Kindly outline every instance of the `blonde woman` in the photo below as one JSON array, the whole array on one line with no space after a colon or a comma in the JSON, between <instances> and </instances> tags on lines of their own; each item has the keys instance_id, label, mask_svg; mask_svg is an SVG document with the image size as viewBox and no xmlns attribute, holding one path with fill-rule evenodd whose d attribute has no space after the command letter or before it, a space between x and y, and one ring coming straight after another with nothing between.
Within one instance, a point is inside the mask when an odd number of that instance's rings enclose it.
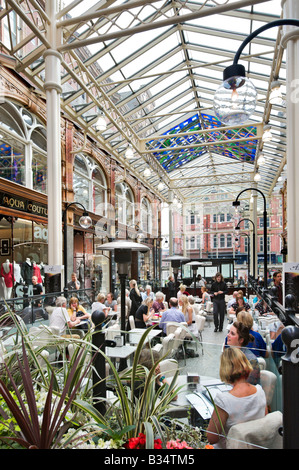
<instances>
[{"instance_id":1,"label":"blonde woman","mask_svg":"<svg viewBox=\"0 0 299 470\"><path fill-rule=\"evenodd\" d=\"M179 287L179 292L178 290L177 297L178 299L183 295L189 296L189 294L186 290L187 286L183 284L182 283Z\"/></svg>"},{"instance_id":2,"label":"blonde woman","mask_svg":"<svg viewBox=\"0 0 299 470\"><path fill-rule=\"evenodd\" d=\"M214 410L207 429L207 440L217 448L226 448L226 443L224 432L226 436L228 432L233 425L261 418L267 414L266 398L265 393L260 385L253 385L248 382L248 378L252 370L252 366L242 351L238 348L226 348L221 355L220 366L220 377L223 382L232 385L232 389L228 392L218 392L214 399L217 412Z\"/></svg>"},{"instance_id":3,"label":"blonde woman","mask_svg":"<svg viewBox=\"0 0 299 470\"><path fill-rule=\"evenodd\" d=\"M90 320L91 316L80 304L79 306L79 301L77 297L72 297L69 302L69 306L68 310L67 310L71 320L73 322L78 318L79 318L81 323L78 326L78 328L86 330L88 329L88 321Z\"/></svg>"},{"instance_id":4,"label":"blonde woman","mask_svg":"<svg viewBox=\"0 0 299 470\"><path fill-rule=\"evenodd\" d=\"M179 305L181 308L183 315L184 313L185 321L187 322L189 331L194 335L198 335L198 331L196 323L195 313L192 306L190 304L186 295L182 294L179 299Z\"/></svg>"},{"instance_id":5,"label":"blonde woman","mask_svg":"<svg viewBox=\"0 0 299 470\"><path fill-rule=\"evenodd\" d=\"M132 304L131 305L130 315L133 315L135 318L135 314L142 302L142 298L140 294L136 280L132 279L129 283L130 288L130 292L129 296L131 300Z\"/></svg>"},{"instance_id":6,"label":"blonde woman","mask_svg":"<svg viewBox=\"0 0 299 470\"><path fill-rule=\"evenodd\" d=\"M146 323L154 314L155 313L153 307L152 309L153 304L153 300L149 297L147 297L139 307L136 312L135 315L135 324L136 328L146 328Z\"/></svg>"}]
</instances>

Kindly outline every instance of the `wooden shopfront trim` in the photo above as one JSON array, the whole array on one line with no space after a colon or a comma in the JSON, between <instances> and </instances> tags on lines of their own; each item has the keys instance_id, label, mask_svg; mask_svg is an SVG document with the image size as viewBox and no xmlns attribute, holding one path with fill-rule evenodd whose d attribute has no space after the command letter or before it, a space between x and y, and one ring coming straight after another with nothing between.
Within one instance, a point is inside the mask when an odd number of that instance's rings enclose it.
<instances>
[{"instance_id":1,"label":"wooden shopfront trim","mask_svg":"<svg viewBox=\"0 0 299 470\"><path fill-rule=\"evenodd\" d=\"M47 213L47 196L8 181L0 177L0 211L1 215L14 217L34 221L38 223L47 224L48 220Z\"/></svg>"}]
</instances>

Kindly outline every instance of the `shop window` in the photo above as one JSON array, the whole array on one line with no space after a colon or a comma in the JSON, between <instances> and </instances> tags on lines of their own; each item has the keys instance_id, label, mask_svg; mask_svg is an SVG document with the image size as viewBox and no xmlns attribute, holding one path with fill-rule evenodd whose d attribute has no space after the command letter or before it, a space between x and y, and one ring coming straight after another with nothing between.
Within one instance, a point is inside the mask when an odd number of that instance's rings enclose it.
<instances>
[{"instance_id":1,"label":"shop window","mask_svg":"<svg viewBox=\"0 0 299 470\"><path fill-rule=\"evenodd\" d=\"M146 233L151 233L152 231L152 213L150 204L147 198L143 198L141 202L141 226L142 230Z\"/></svg>"},{"instance_id":2,"label":"shop window","mask_svg":"<svg viewBox=\"0 0 299 470\"><path fill-rule=\"evenodd\" d=\"M47 193L47 164L46 141L46 130L42 123L32 114L27 110L11 102L5 101L0 104L0 177L4 178L19 184L43 193Z\"/></svg>"},{"instance_id":3,"label":"shop window","mask_svg":"<svg viewBox=\"0 0 299 470\"><path fill-rule=\"evenodd\" d=\"M119 223L125 224L131 227L134 223L135 218L134 209L134 197L132 191L126 183L118 183L116 186L116 212L115 216Z\"/></svg>"},{"instance_id":4,"label":"shop window","mask_svg":"<svg viewBox=\"0 0 299 470\"><path fill-rule=\"evenodd\" d=\"M74 165L73 184L75 196L75 201L79 202L88 210L100 215L105 215L107 200L107 186L105 177L102 171L96 163L92 159L84 155L80 154L76 155Z\"/></svg>"}]
</instances>

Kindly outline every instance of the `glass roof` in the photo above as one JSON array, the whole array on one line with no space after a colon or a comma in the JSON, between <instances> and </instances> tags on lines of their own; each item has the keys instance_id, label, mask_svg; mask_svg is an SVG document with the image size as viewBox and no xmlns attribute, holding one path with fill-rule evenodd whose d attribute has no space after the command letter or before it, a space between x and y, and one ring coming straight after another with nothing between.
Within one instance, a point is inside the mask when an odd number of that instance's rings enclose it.
<instances>
[{"instance_id":1,"label":"glass roof","mask_svg":"<svg viewBox=\"0 0 299 470\"><path fill-rule=\"evenodd\" d=\"M24 1L4 0L0 16L4 26L2 52L14 57L16 71L23 74L42 94L45 80L44 51L56 47L61 54L61 107L65 114L80 127L98 141L100 147L117 159L120 167L127 168L149 188L167 201L169 188L173 188L180 202L207 201L207 194L232 194L232 199L239 192L250 185L257 169L262 177L256 186L268 196L279 183L279 176L284 174L286 161L285 56L279 40L281 29L276 27L267 30L252 40L243 51L239 63L245 66L247 74L257 89L258 100L255 112L245 126L225 127L216 119L213 109L214 93L221 83L224 68L232 64L236 51L247 36L261 26L282 16L281 0L243 0L153 1L136 0L126 1L66 0L60 1L55 21L50 18L52 0L45 3L40 0ZM271 82L278 78L282 85L283 100L280 104L271 105L268 100ZM94 129L99 110L103 111L108 126L104 132ZM265 143L261 142L265 123L271 125L272 141ZM50 32L53 21L62 41L53 46ZM124 156L129 144L133 146L134 158L129 160ZM256 163L261 151L266 159L262 166ZM144 177L144 170L149 167L152 171L149 177ZM161 180L164 184L163 190L157 189Z\"/></svg>"}]
</instances>

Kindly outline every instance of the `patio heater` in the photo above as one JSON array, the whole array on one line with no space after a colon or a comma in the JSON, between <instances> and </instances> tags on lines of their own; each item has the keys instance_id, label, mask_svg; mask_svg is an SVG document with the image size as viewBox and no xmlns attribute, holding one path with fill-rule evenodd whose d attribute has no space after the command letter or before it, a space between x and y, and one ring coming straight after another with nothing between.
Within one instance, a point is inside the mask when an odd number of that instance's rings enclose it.
<instances>
[{"instance_id":1,"label":"patio heater","mask_svg":"<svg viewBox=\"0 0 299 470\"><path fill-rule=\"evenodd\" d=\"M126 318L126 309L125 298L126 280L128 272L129 266L132 261L132 251L146 252L149 251L149 247L143 244L125 240L116 240L111 242L105 243L100 246L100 250L106 251L114 251L114 259L118 266L118 274L120 282L121 290L121 334L123 337L123 344L127 343L126 342L126 336L125 334L126 326L125 322ZM126 360L121 360L119 368L122 370L126 367Z\"/></svg>"},{"instance_id":2,"label":"patio heater","mask_svg":"<svg viewBox=\"0 0 299 470\"><path fill-rule=\"evenodd\" d=\"M190 259L179 255L173 255L163 259L166 261L170 261L171 262L171 266L174 274L175 282L175 286L177 290L178 287L177 279L178 277L178 272L181 266L182 261L183 262L190 261Z\"/></svg>"},{"instance_id":3,"label":"patio heater","mask_svg":"<svg viewBox=\"0 0 299 470\"><path fill-rule=\"evenodd\" d=\"M192 261L188 263L186 263L187 266L191 266L193 273L193 277L194 291L194 295L196 295L196 274L199 266L202 264L196 261Z\"/></svg>"}]
</instances>

